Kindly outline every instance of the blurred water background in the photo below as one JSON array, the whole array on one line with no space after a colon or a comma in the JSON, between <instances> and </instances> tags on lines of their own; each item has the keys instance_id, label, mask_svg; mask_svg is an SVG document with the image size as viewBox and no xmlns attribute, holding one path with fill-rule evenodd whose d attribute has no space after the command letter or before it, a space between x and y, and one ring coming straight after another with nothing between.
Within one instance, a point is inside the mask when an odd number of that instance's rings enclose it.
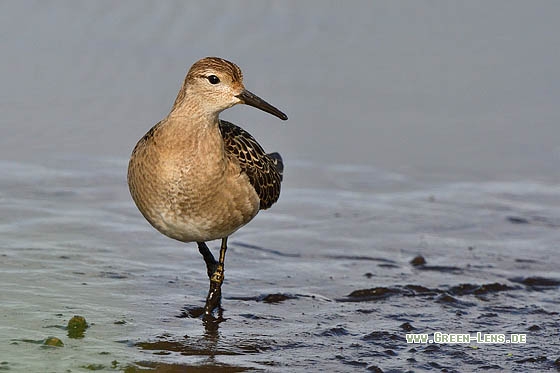
<instances>
[{"instance_id":1,"label":"blurred water background","mask_svg":"<svg viewBox=\"0 0 560 373\"><path fill-rule=\"evenodd\" d=\"M164 1L4 1L0 3L0 343L0 370L51 372L100 370L229 371L476 370L544 371L559 365L558 312L560 213L560 63L560 3L552 1L386 2L282 1ZM284 188L279 203L232 236L224 288L224 322L212 330L190 312L203 304L207 286L205 267L195 247L167 239L151 228L135 208L126 188L127 159L137 140L168 112L188 68L196 59L214 55L236 62L244 70L246 87L289 114L286 124L255 109L238 105L221 116L245 128L269 151L280 151L286 163ZM526 345L406 345L405 332L431 333L438 330L457 332L528 333ZM91 325L82 339L70 338L63 326L74 314L83 315ZM40 345L47 336L59 337L66 346L51 349ZM415 267L409 262L420 254L428 263Z\"/></svg>"}]
</instances>

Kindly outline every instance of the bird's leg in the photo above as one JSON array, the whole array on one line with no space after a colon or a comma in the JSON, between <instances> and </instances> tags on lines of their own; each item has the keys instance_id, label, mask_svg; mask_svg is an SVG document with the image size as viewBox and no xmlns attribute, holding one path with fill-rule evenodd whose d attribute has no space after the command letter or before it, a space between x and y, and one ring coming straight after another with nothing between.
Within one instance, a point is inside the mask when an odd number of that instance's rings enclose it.
<instances>
[{"instance_id":1,"label":"bird's leg","mask_svg":"<svg viewBox=\"0 0 560 373\"><path fill-rule=\"evenodd\" d=\"M224 267L225 255L227 248L227 236L222 241L219 260L217 266L215 270L210 278L210 286L208 294L206 301L205 310L205 316L210 316L213 310L219 305L221 297L221 286L223 282L224 278Z\"/></svg>"},{"instance_id":2,"label":"bird's leg","mask_svg":"<svg viewBox=\"0 0 560 373\"><path fill-rule=\"evenodd\" d=\"M209 278L211 278L214 272L216 271L218 263L215 259L213 255L208 247L205 243L206 242L197 242L198 248L204 259L207 267L207 273Z\"/></svg>"}]
</instances>

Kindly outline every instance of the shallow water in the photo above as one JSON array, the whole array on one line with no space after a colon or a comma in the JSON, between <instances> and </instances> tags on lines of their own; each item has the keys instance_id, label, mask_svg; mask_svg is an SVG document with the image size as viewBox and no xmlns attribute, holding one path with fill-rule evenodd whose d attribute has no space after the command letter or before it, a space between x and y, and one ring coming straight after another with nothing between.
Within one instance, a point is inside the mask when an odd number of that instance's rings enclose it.
<instances>
[{"instance_id":1,"label":"shallow water","mask_svg":"<svg viewBox=\"0 0 560 373\"><path fill-rule=\"evenodd\" d=\"M86 160L61 162L66 167L3 162L4 177L0 181L2 247L0 259L0 280L2 287L0 342L1 367L16 371L61 371L149 369L165 372L183 371L188 366L198 371L375 370L468 370L485 369L521 371L552 369L558 354L560 264L556 254L560 233L559 186L534 183L454 183L429 185L366 168L319 168L305 163L291 166L300 173L322 173L337 180L367 179L370 184L347 189L348 185L323 184L325 188L285 188L278 206L262 214L232 237L226 261L222 323L205 325L196 312L203 304L208 285L204 263L195 247L170 240L151 229L136 210L126 190L123 160ZM468 333L527 333L527 344L407 345L404 334L441 331ZM90 324L83 339L71 339L64 327L73 315L83 315ZM64 347L44 347L40 342L51 335L62 339ZM410 261L420 254L427 263L415 267Z\"/></svg>"},{"instance_id":2,"label":"shallow water","mask_svg":"<svg viewBox=\"0 0 560 373\"><path fill-rule=\"evenodd\" d=\"M0 1L0 343L0 371L24 372L137 371L281 371L543 371L559 367L560 163L558 103L560 99L558 2L495 1L482 3L456 2L434 7L432 2L322 2L205 1L201 2L124 0L117 2ZM223 292L223 323L203 323L199 315L208 287L205 265L196 247L165 238L148 225L136 209L126 187L127 158L136 141L168 112L187 68L200 57L214 54L237 62L244 71L246 87L289 114L287 124L254 109L238 106L221 115L251 132L268 151L280 151L286 164L281 201L230 238ZM436 331L464 333L527 333L527 344L407 345L405 333L432 333ZM74 314L84 316L90 325L81 339L65 328ZM64 347L43 346L45 339L57 336Z\"/></svg>"}]
</instances>

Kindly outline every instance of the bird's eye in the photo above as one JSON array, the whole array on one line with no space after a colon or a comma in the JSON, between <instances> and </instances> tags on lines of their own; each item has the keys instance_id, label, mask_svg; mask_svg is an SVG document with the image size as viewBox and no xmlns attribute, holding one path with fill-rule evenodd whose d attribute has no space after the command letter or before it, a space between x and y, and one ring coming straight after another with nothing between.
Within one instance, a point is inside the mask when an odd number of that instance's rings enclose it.
<instances>
[{"instance_id":1,"label":"bird's eye","mask_svg":"<svg viewBox=\"0 0 560 373\"><path fill-rule=\"evenodd\" d=\"M216 75L211 75L207 77L208 81L212 84L217 84L221 81L220 80Z\"/></svg>"}]
</instances>

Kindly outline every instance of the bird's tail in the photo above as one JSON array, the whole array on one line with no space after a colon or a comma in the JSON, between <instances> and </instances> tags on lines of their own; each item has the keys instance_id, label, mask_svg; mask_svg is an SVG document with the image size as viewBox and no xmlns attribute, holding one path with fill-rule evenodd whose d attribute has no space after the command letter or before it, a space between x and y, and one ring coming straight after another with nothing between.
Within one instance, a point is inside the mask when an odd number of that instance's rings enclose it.
<instances>
[{"instance_id":1,"label":"bird's tail","mask_svg":"<svg viewBox=\"0 0 560 373\"><path fill-rule=\"evenodd\" d=\"M267 154L273 161L277 170L282 178L283 174L284 166L282 158L280 154L276 152Z\"/></svg>"}]
</instances>

